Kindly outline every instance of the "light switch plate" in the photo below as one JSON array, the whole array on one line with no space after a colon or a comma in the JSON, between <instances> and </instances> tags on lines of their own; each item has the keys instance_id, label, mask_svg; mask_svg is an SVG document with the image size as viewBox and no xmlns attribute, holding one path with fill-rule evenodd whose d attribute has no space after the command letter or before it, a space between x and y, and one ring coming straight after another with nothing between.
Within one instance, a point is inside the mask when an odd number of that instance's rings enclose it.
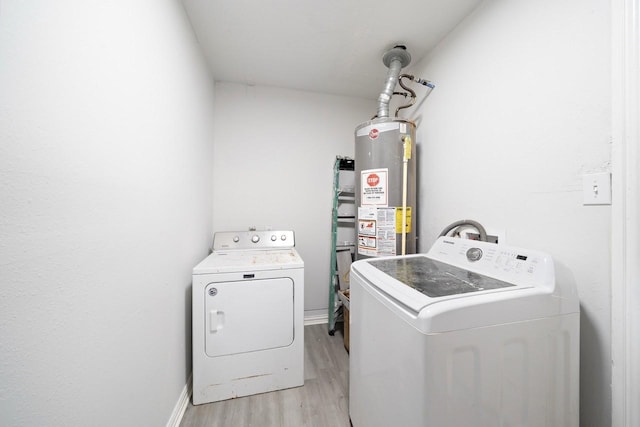
<instances>
[{"instance_id":1,"label":"light switch plate","mask_svg":"<svg viewBox=\"0 0 640 427\"><path fill-rule=\"evenodd\" d=\"M583 175L583 205L610 205L612 200L611 195L611 174L608 172L588 174Z\"/></svg>"}]
</instances>

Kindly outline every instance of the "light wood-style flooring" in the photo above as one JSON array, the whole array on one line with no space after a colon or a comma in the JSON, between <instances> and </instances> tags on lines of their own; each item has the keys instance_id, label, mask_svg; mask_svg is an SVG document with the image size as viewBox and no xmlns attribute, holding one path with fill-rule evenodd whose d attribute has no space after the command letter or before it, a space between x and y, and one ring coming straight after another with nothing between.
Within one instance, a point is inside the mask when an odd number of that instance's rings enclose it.
<instances>
[{"instance_id":1,"label":"light wood-style flooring","mask_svg":"<svg viewBox=\"0 0 640 427\"><path fill-rule=\"evenodd\" d=\"M190 403L181 422L182 427L349 427L348 402L348 355L343 344L343 335L339 329L333 337L328 334L326 324L305 326L305 385L301 387L195 406Z\"/></svg>"}]
</instances>

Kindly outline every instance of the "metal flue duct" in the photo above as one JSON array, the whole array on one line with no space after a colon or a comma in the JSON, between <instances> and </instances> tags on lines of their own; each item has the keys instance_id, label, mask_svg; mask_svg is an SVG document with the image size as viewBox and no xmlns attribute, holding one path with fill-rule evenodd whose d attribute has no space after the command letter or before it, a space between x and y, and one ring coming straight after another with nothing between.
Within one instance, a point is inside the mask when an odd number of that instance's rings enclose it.
<instances>
[{"instance_id":1,"label":"metal flue duct","mask_svg":"<svg viewBox=\"0 0 640 427\"><path fill-rule=\"evenodd\" d=\"M405 46L399 45L386 52L383 57L383 62L389 69L383 90L378 97L378 105L377 118L384 118L389 117L389 104L393 94L400 75L401 69L410 64L411 60L411 56L407 51Z\"/></svg>"}]
</instances>

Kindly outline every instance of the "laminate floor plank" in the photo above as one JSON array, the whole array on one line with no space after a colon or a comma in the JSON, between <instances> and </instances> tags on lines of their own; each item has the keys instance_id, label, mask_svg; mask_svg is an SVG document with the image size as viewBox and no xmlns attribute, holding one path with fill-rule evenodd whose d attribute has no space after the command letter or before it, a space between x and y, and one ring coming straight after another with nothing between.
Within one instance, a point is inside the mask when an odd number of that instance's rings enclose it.
<instances>
[{"instance_id":1,"label":"laminate floor plank","mask_svg":"<svg viewBox=\"0 0 640 427\"><path fill-rule=\"evenodd\" d=\"M195 406L190 403L179 427L349 427L348 402L348 355L344 347L342 334L338 331L333 337L328 334L326 325L311 325L305 327L305 386Z\"/></svg>"}]
</instances>

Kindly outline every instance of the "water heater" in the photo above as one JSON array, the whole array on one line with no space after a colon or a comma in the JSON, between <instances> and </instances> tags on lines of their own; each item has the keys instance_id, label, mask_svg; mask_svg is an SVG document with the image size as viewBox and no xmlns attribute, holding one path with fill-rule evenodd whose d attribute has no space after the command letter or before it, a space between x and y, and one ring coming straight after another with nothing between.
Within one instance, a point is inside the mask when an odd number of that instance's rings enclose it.
<instances>
[{"instance_id":1,"label":"water heater","mask_svg":"<svg viewBox=\"0 0 640 427\"><path fill-rule=\"evenodd\" d=\"M410 254L416 252L416 171L415 124L405 120L385 118L375 118L358 126L355 131L355 156L357 227L357 258Z\"/></svg>"}]
</instances>

